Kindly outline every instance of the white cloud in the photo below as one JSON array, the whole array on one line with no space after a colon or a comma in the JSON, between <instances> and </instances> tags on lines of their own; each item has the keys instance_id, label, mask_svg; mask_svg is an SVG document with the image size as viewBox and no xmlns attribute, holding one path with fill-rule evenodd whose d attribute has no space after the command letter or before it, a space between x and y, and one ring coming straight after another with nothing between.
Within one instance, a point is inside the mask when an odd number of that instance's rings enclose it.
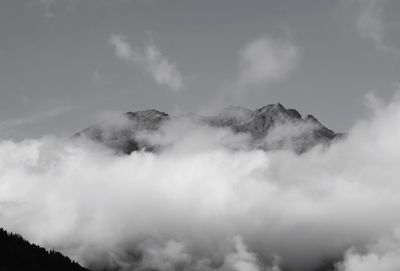
<instances>
[{"instance_id":1,"label":"white cloud","mask_svg":"<svg viewBox=\"0 0 400 271\"><path fill-rule=\"evenodd\" d=\"M392 235L383 237L376 242L371 245L368 245L364 253L359 251L358 252L356 248L352 248L347 251L344 258L344 261L337 265L337 270L340 271L396 271L400 270L400 236L398 231L395 231Z\"/></svg>"},{"instance_id":2,"label":"white cloud","mask_svg":"<svg viewBox=\"0 0 400 271\"><path fill-rule=\"evenodd\" d=\"M55 248L87 265L96 264L102 267L118 264L128 270L138 265L137 259L145 259L148 266L160 266L165 270L208 270L222 271L229 270L278 270L279 262L270 255L280 255L283 265L296 270L309 270L323 259L345 255L344 267L362 266L363 262L371 262L377 271L393 271L383 268L393 260L392 266L398 268L398 241L384 242L385 245L370 245L372 240L378 240L400 226L399 168L400 154L400 100L396 97L390 104L375 107L374 115L356 123L346 138L325 148L317 147L301 155L286 150L266 152L249 148L231 148L226 146L227 141L248 146L247 139L224 129L215 129L194 123L168 124L153 141L168 143L169 147L155 153L137 152L124 156L118 156L82 142L63 139L26 140L22 142L0 141L0 217L2 226L46 247ZM284 134L287 129L281 129L278 134ZM344 271L359 271L353 268ZM347 251L352 245L355 250Z\"/></svg>"},{"instance_id":3,"label":"white cloud","mask_svg":"<svg viewBox=\"0 0 400 271\"><path fill-rule=\"evenodd\" d=\"M248 248L240 236L234 236L232 239L227 241L225 245L226 254L222 261L222 266L218 268L212 265L214 264L208 257L192 257L184 243L173 240L170 240L161 246L152 242L146 242L141 245L141 250L144 251L144 255L137 268L140 270L153 270L168 271L181 270L214 271L259 271L263 270L268 271L280 271L280 257L272 256L271 266L264 266L259 262L256 254L248 250Z\"/></svg>"},{"instance_id":4,"label":"white cloud","mask_svg":"<svg viewBox=\"0 0 400 271\"><path fill-rule=\"evenodd\" d=\"M300 58L300 52L299 48L287 40L274 40L267 37L261 37L249 43L239 52L240 62L240 67L239 84L243 86L265 84L270 82L284 79L296 66Z\"/></svg>"},{"instance_id":5,"label":"white cloud","mask_svg":"<svg viewBox=\"0 0 400 271\"><path fill-rule=\"evenodd\" d=\"M257 256L253 253L248 251L248 249L244 243L240 236L234 236L233 240L235 248L235 252L228 254L225 259L225 265L227 265L227 270L242 271L262 271L258 262Z\"/></svg>"},{"instance_id":6,"label":"white cloud","mask_svg":"<svg viewBox=\"0 0 400 271\"><path fill-rule=\"evenodd\" d=\"M144 50L140 50L131 46L127 41L125 37L120 35L112 35L109 40L109 43L114 47L117 57L126 61L134 63L147 70L157 84L166 86L176 92L180 91L183 87L183 81L181 73L177 70L176 64L172 63L161 53L152 40L147 44L145 46Z\"/></svg>"},{"instance_id":7,"label":"white cloud","mask_svg":"<svg viewBox=\"0 0 400 271\"><path fill-rule=\"evenodd\" d=\"M127 42L125 37L120 35L112 35L109 40L109 42L113 47L114 45L115 52L117 57L126 61L132 61L130 60L138 61L138 57L132 49L129 43Z\"/></svg>"}]
</instances>

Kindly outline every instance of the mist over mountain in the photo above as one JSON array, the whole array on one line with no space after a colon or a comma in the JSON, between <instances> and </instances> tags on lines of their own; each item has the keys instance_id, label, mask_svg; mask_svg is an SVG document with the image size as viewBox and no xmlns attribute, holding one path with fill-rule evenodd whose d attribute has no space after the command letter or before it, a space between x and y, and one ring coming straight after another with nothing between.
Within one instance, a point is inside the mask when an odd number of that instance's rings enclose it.
<instances>
[{"instance_id":1,"label":"mist over mountain","mask_svg":"<svg viewBox=\"0 0 400 271\"><path fill-rule=\"evenodd\" d=\"M194 114L178 116L171 116L166 113L153 109L142 111L132 112L128 112L113 120L103 123L96 124L83 130L74 136L83 136L112 148L118 151L126 154L143 149L152 151L164 147L154 145L140 135L144 132L151 133L155 133L159 132L161 126L165 125L166 123L184 119L188 119L201 125L207 125L218 128L227 128L236 134L241 133L251 136L251 148L267 150L290 148L299 153L301 153L318 144L329 144L330 142L343 136L343 134L334 132L326 127L321 123L312 115L307 115L303 117L296 109L287 109L281 103L267 105L255 110L250 110L244 107L232 106L223 109L219 114L212 116L199 116ZM270 141L265 140L268 134Z\"/></svg>"},{"instance_id":2,"label":"mist over mountain","mask_svg":"<svg viewBox=\"0 0 400 271\"><path fill-rule=\"evenodd\" d=\"M80 136L61 138L51 136L20 141L0 140L0 221L4 229L20 234L31 242L48 249L55 249L82 265L93 270L222 271L292 271L328 270L343 271L386 270L395 271L400 265L398 260L399 250L400 200L398 196L400 147L398 140L400 132L400 101L395 96L389 104L373 101L369 116L356 122L344 137L328 129L311 116L302 117L297 111L275 104L252 110L232 106L213 116L188 115L173 117L155 110L106 115L98 123L82 133L90 131L98 137ZM125 142L132 142L132 148L124 151Z\"/></svg>"},{"instance_id":3,"label":"mist over mountain","mask_svg":"<svg viewBox=\"0 0 400 271\"><path fill-rule=\"evenodd\" d=\"M290 0L0 0L0 271L68 271L400 271L400 0L340 0L334 1Z\"/></svg>"}]
</instances>

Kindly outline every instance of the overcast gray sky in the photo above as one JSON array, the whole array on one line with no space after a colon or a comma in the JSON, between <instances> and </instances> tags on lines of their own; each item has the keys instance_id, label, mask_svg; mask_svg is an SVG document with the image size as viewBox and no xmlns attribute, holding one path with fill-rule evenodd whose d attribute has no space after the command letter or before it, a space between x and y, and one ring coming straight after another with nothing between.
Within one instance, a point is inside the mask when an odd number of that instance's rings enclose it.
<instances>
[{"instance_id":1,"label":"overcast gray sky","mask_svg":"<svg viewBox=\"0 0 400 271\"><path fill-rule=\"evenodd\" d=\"M337 131L346 131L354 120L362 116L365 109L363 104L366 93L373 91L382 99L390 99L398 85L400 68L400 1L390 0L196 0L0 0L0 138L17 138L36 137L48 134L67 136L93 123L97 115L108 110L125 112L154 108L170 113L189 112L205 112L231 104L240 105L254 109L269 103L280 102L287 107L297 108L303 114L312 113L323 123Z\"/></svg>"}]
</instances>

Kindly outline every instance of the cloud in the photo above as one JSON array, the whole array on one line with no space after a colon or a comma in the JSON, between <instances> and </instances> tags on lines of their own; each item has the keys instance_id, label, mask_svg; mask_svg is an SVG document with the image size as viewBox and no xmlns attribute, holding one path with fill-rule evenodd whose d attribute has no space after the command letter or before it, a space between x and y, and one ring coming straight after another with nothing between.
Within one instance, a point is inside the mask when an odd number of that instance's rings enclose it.
<instances>
[{"instance_id":1,"label":"cloud","mask_svg":"<svg viewBox=\"0 0 400 271\"><path fill-rule=\"evenodd\" d=\"M307 122L287 123L279 125L272 127L268 133L268 136L262 139L258 144L263 148L269 150L280 149L284 149L295 150L301 152L313 145L315 139L314 134L316 130L320 129L319 125L309 121Z\"/></svg>"},{"instance_id":2,"label":"cloud","mask_svg":"<svg viewBox=\"0 0 400 271\"><path fill-rule=\"evenodd\" d=\"M347 251L344 258L343 262L337 264L337 270L340 271L396 271L400 269L400 237L398 229L391 235L383 237L371 245L367 245L366 252L359 252L356 248L352 248Z\"/></svg>"},{"instance_id":3,"label":"cloud","mask_svg":"<svg viewBox=\"0 0 400 271\"><path fill-rule=\"evenodd\" d=\"M166 146L172 148L175 153L190 153L203 152L206 150L214 150L222 148L237 149L246 148L250 139L249 135L245 134L235 134L229 129L217 129L204 124L199 121L193 120L189 118L182 117L169 121L160 127L159 131L148 133L140 133L136 135L136 138L150 142L153 146ZM196 141L196 145L192 143Z\"/></svg>"},{"instance_id":4,"label":"cloud","mask_svg":"<svg viewBox=\"0 0 400 271\"><path fill-rule=\"evenodd\" d=\"M225 264L228 270L243 271L261 271L262 269L259 264L256 254L249 252L247 246L243 242L240 236L234 236L233 240L235 248L235 252L228 254L225 259Z\"/></svg>"},{"instance_id":5,"label":"cloud","mask_svg":"<svg viewBox=\"0 0 400 271\"><path fill-rule=\"evenodd\" d=\"M109 40L109 42L113 47L114 45L115 52L117 57L123 60L128 61L132 60L135 61L139 61L139 57L136 53L131 47L129 43L127 42L125 37L120 35L112 35Z\"/></svg>"},{"instance_id":6,"label":"cloud","mask_svg":"<svg viewBox=\"0 0 400 271\"><path fill-rule=\"evenodd\" d=\"M293 43L288 38L273 39L267 36L262 36L244 45L238 52L238 72L235 77L226 82L220 86L215 97L202 109L208 112L218 110L222 107L236 104L240 101L241 103L248 98L249 90L253 90L262 87L267 87L272 83L276 83L287 78L299 64L301 60L301 48Z\"/></svg>"},{"instance_id":7,"label":"cloud","mask_svg":"<svg viewBox=\"0 0 400 271\"><path fill-rule=\"evenodd\" d=\"M207 127L194 121L169 123L156 135L148 139L169 145L157 153L135 152L130 155L118 155L82 140L47 138L38 140L0 141L0 220L4 228L21 234L29 240L50 248L57 249L83 264L92 267L118 267L124 270L144 270L148 267L156 267L162 270L211 270L215 271L248 270L311 270L325 259L344 259L337 264L343 271L358 271L357 267L372 266L377 271L397 269L398 237L387 237L400 226L399 169L400 151L400 100L395 96L389 104L377 103L371 116L355 123L347 137L324 148L318 146L301 155L286 149L267 152L250 148L247 138L226 129ZM283 127L276 133L285 134L288 129ZM105 118L113 120L115 115L111 114ZM235 148L225 142L235 142ZM305 129L294 128L300 133Z\"/></svg>"},{"instance_id":8,"label":"cloud","mask_svg":"<svg viewBox=\"0 0 400 271\"><path fill-rule=\"evenodd\" d=\"M287 40L274 40L267 37L261 37L249 43L239 52L240 69L239 84L243 86L256 85L264 85L271 82L284 79L297 65L300 58L300 52L299 48Z\"/></svg>"},{"instance_id":9,"label":"cloud","mask_svg":"<svg viewBox=\"0 0 400 271\"><path fill-rule=\"evenodd\" d=\"M372 41L377 50L398 55L399 51L398 46L396 46L396 38L398 35L398 27L387 18L388 12L386 5L388 4L389 0L343 0L344 8L352 10L356 13L353 15L355 26L359 35L363 39Z\"/></svg>"},{"instance_id":10,"label":"cloud","mask_svg":"<svg viewBox=\"0 0 400 271\"><path fill-rule=\"evenodd\" d=\"M384 41L384 24L382 19L383 9L383 5L385 0L355 0L357 4L359 9L359 14L356 23L357 28L361 37L366 39L370 39L373 41L377 48L387 50Z\"/></svg>"},{"instance_id":11,"label":"cloud","mask_svg":"<svg viewBox=\"0 0 400 271\"><path fill-rule=\"evenodd\" d=\"M183 86L183 81L181 73L177 70L176 64L172 63L166 58L162 54L151 39L149 43L146 44L143 51L133 47L129 44L124 36L118 35L112 35L109 40L110 45L114 47L115 53L117 57L128 62L132 62L146 70L151 76L157 84L166 86L175 92L182 90Z\"/></svg>"},{"instance_id":12,"label":"cloud","mask_svg":"<svg viewBox=\"0 0 400 271\"><path fill-rule=\"evenodd\" d=\"M217 269L211 265L214 264L207 258L195 258L189 253L185 244L172 240L170 240L161 247L158 245L151 242L143 245L142 248L144 255L140 263L136 268L139 270L158 270L162 271L187 270L210 271ZM279 265L280 261L279 257L273 257L271 266L262 266L254 253L250 252L240 236L235 236L227 242L227 253L223 261L223 265L217 270L248 271L259 271L263 270L268 271L280 271Z\"/></svg>"}]
</instances>

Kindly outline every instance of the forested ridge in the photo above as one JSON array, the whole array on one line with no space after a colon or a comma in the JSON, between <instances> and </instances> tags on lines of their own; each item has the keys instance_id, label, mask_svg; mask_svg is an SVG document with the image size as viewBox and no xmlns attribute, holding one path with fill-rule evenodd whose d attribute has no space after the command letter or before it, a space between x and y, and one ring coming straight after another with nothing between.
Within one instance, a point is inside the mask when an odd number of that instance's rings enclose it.
<instances>
[{"instance_id":1,"label":"forested ridge","mask_svg":"<svg viewBox=\"0 0 400 271\"><path fill-rule=\"evenodd\" d=\"M47 250L37 245L32 244L17 234L9 233L0 227L0 271L22 271L26 270L33 271L76 271L88 271L88 269L84 268L59 252L52 250Z\"/></svg>"}]
</instances>

